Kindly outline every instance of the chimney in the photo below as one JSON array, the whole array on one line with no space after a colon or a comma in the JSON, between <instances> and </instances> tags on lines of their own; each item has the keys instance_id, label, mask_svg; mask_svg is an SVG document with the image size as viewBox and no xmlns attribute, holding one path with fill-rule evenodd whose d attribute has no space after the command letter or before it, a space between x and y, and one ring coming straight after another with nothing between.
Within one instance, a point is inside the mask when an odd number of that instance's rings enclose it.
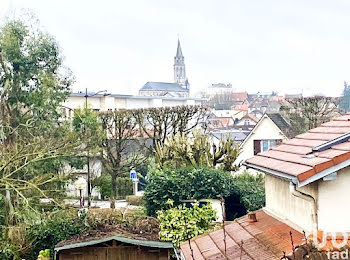
<instances>
[{"instance_id":1,"label":"chimney","mask_svg":"<svg viewBox=\"0 0 350 260\"><path fill-rule=\"evenodd\" d=\"M252 223L257 222L256 213L255 212L251 212L249 213L248 214L248 222Z\"/></svg>"}]
</instances>

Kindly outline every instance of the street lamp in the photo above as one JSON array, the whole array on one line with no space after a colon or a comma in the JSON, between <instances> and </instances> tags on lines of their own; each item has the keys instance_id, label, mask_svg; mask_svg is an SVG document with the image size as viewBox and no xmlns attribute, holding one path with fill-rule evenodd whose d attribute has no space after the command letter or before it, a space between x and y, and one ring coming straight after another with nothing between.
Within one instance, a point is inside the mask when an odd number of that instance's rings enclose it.
<instances>
[{"instance_id":1,"label":"street lamp","mask_svg":"<svg viewBox=\"0 0 350 260\"><path fill-rule=\"evenodd\" d=\"M87 150L87 176L88 194L88 206L91 206L91 180L90 173L89 156L89 150ZM99 91L90 95L88 95L88 92L86 87L85 96L85 116L87 117L88 98L88 97L92 97L102 93L104 93L103 96L107 96L111 94L107 93L107 90ZM86 125L84 128L84 132L86 129Z\"/></svg>"},{"instance_id":2,"label":"street lamp","mask_svg":"<svg viewBox=\"0 0 350 260\"><path fill-rule=\"evenodd\" d=\"M85 179L83 177L79 177L74 183L74 185L75 189L79 190L80 200L80 207L84 207L84 202L83 195L82 191L85 190L87 184Z\"/></svg>"}]
</instances>

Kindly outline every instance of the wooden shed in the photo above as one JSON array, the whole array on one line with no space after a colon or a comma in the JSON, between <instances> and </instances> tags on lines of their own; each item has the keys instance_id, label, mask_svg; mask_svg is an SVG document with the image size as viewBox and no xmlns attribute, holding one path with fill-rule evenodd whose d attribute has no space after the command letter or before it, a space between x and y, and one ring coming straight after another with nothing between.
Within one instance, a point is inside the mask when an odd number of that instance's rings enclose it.
<instances>
[{"instance_id":1,"label":"wooden shed","mask_svg":"<svg viewBox=\"0 0 350 260\"><path fill-rule=\"evenodd\" d=\"M129 238L119 235L113 235L113 236L93 238L89 237L88 241L71 240L67 242L63 241L56 245L55 252L55 259L60 260L135 260L169 260L171 252L174 252L174 248L172 243L157 241L141 240L139 239Z\"/></svg>"}]
</instances>

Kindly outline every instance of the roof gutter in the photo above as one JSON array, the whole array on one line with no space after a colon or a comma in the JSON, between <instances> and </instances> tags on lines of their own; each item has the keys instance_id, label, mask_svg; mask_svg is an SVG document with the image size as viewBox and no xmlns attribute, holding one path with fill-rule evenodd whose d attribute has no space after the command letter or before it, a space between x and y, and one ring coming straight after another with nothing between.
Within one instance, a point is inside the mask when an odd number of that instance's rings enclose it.
<instances>
[{"instance_id":1,"label":"roof gutter","mask_svg":"<svg viewBox=\"0 0 350 260\"><path fill-rule=\"evenodd\" d=\"M285 180L292 182L293 184L297 184L299 183L297 178L293 176L277 171L266 168L252 164L251 164L244 162L241 164L245 166L248 168L254 169L279 178Z\"/></svg>"}]
</instances>

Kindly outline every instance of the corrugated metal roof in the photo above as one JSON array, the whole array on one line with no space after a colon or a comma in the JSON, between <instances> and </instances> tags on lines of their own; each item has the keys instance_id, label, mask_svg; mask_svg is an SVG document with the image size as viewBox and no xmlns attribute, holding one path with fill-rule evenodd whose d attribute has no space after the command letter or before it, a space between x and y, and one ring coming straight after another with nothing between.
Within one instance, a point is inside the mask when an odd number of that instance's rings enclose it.
<instances>
[{"instance_id":1,"label":"corrugated metal roof","mask_svg":"<svg viewBox=\"0 0 350 260\"><path fill-rule=\"evenodd\" d=\"M188 92L189 90L185 88L183 88L180 84L176 83L160 82L148 82L139 90L142 91L162 91L181 92Z\"/></svg>"}]
</instances>

